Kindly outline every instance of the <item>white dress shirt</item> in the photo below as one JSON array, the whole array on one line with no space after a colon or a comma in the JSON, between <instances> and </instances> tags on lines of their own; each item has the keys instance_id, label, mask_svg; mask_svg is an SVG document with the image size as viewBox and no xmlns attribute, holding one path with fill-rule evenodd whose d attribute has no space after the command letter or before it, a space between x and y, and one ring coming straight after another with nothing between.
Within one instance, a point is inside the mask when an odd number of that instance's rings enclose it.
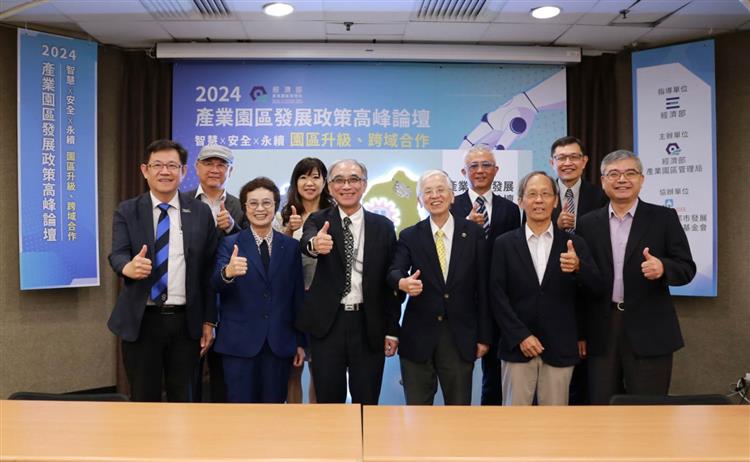
<instances>
[{"instance_id":1,"label":"white dress shirt","mask_svg":"<svg viewBox=\"0 0 750 462\"><path fill-rule=\"evenodd\" d=\"M553 226L550 221L549 227L538 236L536 236L526 223L525 230L527 243L538 279L540 286L543 280L553 241Z\"/></svg>"},{"instance_id":2,"label":"white dress shirt","mask_svg":"<svg viewBox=\"0 0 750 462\"><path fill-rule=\"evenodd\" d=\"M349 216L352 222L349 228L352 233L354 241L354 262L352 266L351 281L351 289L349 293L341 299L341 304L354 304L363 303L362 277L364 252L365 233L364 226L364 210L361 206L356 212ZM342 231L344 227L343 219L348 216L339 207L339 211L342 222Z\"/></svg>"},{"instance_id":3,"label":"white dress shirt","mask_svg":"<svg viewBox=\"0 0 750 462\"><path fill-rule=\"evenodd\" d=\"M164 305L186 305L186 268L180 210L179 194L175 194L172 199L168 202L170 206L167 212L170 221L169 234L168 275L167 298ZM155 237L159 218L161 211L158 206L161 202L150 192L152 204L153 222L153 232ZM147 304L151 305L153 302L150 298ZM153 254L154 249L149 249Z\"/></svg>"},{"instance_id":4,"label":"white dress shirt","mask_svg":"<svg viewBox=\"0 0 750 462\"><path fill-rule=\"evenodd\" d=\"M446 271L443 275L445 280L447 280L448 274L448 270L450 267L450 261L453 237L455 226L455 222L451 214L449 214L448 219L441 228L430 218L430 223L433 240L436 239L435 233L440 229L442 229L444 234L443 238L445 250L446 264Z\"/></svg>"}]
</instances>

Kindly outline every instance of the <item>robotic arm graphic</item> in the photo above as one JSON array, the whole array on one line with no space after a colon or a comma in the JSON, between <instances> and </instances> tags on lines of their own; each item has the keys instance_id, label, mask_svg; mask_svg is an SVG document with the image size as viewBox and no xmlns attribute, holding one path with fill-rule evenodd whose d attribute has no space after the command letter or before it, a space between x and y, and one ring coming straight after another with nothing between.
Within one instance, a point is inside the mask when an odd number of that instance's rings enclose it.
<instances>
[{"instance_id":1,"label":"robotic arm graphic","mask_svg":"<svg viewBox=\"0 0 750 462\"><path fill-rule=\"evenodd\" d=\"M484 114L479 124L465 137L459 148L468 149L477 144L485 144L493 147L498 150L509 149L514 142L526 136L532 126L537 113L544 110L560 109L564 106L565 100L560 98L560 95L565 95L565 70L563 69L529 90L518 94L491 112Z\"/></svg>"}]
</instances>

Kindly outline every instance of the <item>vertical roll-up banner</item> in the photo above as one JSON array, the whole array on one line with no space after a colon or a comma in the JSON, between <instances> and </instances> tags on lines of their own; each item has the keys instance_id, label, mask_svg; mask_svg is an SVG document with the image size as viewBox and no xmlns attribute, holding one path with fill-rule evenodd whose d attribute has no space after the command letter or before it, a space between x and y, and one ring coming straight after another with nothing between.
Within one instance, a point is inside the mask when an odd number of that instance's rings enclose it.
<instances>
[{"instance_id":1,"label":"vertical roll-up banner","mask_svg":"<svg viewBox=\"0 0 750 462\"><path fill-rule=\"evenodd\" d=\"M96 125L96 94L97 45L92 42L25 30L18 30L18 181L20 286L21 290L93 286L99 286L97 192Z\"/></svg>"},{"instance_id":2,"label":"vertical roll-up banner","mask_svg":"<svg viewBox=\"0 0 750 462\"><path fill-rule=\"evenodd\" d=\"M692 296L717 296L716 141L715 80L714 40L707 40L634 53L632 60L634 107L635 146L644 166L645 181L641 194L643 200L675 209L688 237L692 254L697 266L697 273L691 284L671 288L672 294Z\"/></svg>"}]
</instances>

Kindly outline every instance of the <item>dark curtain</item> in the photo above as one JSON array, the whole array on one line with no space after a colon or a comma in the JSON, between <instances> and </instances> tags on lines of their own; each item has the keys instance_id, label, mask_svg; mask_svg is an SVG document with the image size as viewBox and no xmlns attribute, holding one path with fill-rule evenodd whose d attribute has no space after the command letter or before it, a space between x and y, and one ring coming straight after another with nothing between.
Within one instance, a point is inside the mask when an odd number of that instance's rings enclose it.
<instances>
[{"instance_id":1,"label":"dark curtain","mask_svg":"<svg viewBox=\"0 0 750 462\"><path fill-rule=\"evenodd\" d=\"M149 57L144 51L123 52L123 91L121 96L122 108L120 131L118 170L119 174L118 202L136 196L146 190L146 183L140 171L140 165L143 161L146 145L157 139L171 137L172 71L172 63L165 63ZM121 357L121 343L117 342L118 367L117 372L117 388L120 393L129 394L129 388Z\"/></svg>"},{"instance_id":2,"label":"dark curtain","mask_svg":"<svg viewBox=\"0 0 750 462\"><path fill-rule=\"evenodd\" d=\"M584 144L585 153L590 157L586 168L585 177L595 184L600 184L599 163L604 156L617 148L618 110L616 76L616 55L605 54L597 57L583 57L581 63L567 68L567 80L568 134L578 137Z\"/></svg>"},{"instance_id":3,"label":"dark curtain","mask_svg":"<svg viewBox=\"0 0 750 462\"><path fill-rule=\"evenodd\" d=\"M146 190L146 185L139 167L142 162L146 146L154 140L171 137L172 74L172 64L159 61L150 57L143 51L123 52L124 66L120 150L120 156L118 168L120 183L118 190L120 201L132 197Z\"/></svg>"}]
</instances>

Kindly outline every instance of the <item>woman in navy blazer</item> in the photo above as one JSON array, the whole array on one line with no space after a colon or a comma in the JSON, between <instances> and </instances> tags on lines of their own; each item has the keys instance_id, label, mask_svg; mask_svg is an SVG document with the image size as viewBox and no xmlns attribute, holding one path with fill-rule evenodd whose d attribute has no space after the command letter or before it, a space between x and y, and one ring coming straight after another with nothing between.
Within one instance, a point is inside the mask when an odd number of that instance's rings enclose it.
<instances>
[{"instance_id":1,"label":"woman in navy blazer","mask_svg":"<svg viewBox=\"0 0 750 462\"><path fill-rule=\"evenodd\" d=\"M301 255L297 241L271 229L274 215L279 205L280 191L270 179L261 176L245 184L240 192L240 200L251 227L224 238L218 249L212 283L219 296L219 321L214 348L222 357L229 402L249 402L282 403L286 400L288 378L292 365L300 366L304 359L304 336L293 328L297 314L302 304L304 291Z\"/></svg>"}]
</instances>

